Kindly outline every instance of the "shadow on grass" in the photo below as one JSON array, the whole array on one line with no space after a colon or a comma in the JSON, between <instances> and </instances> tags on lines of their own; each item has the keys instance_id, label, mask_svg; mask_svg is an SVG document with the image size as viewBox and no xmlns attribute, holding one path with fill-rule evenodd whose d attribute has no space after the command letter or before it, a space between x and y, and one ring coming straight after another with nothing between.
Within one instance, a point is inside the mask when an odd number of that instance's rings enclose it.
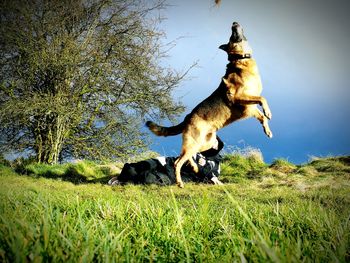
<instances>
[{"instance_id":1,"label":"shadow on grass","mask_svg":"<svg viewBox=\"0 0 350 263\"><path fill-rule=\"evenodd\" d=\"M300 165L295 165L285 160L281 159L275 160L270 166L260 160L233 155L234 156L227 156L222 163L222 172L219 178L225 183L238 183L243 180L248 179L254 179L259 180L264 177L274 177L278 178L282 177L291 176L297 174L305 176L320 177L326 174L330 173L339 177L341 175L349 177L350 169L350 156L345 156L316 159L306 164ZM29 164L24 164L16 166L14 170L19 174L23 174L36 177L41 177L54 179L71 182L75 184L107 184L108 180L114 176L118 176L121 170L121 165L111 164L102 165L89 161L78 161L80 162L54 165L42 164L35 163Z\"/></svg>"},{"instance_id":2,"label":"shadow on grass","mask_svg":"<svg viewBox=\"0 0 350 263\"><path fill-rule=\"evenodd\" d=\"M107 184L108 180L113 176L117 176L117 173L96 164L88 162L83 161L78 163L72 164L51 165L43 164L33 164L27 165L23 167L19 167L15 168L15 171L20 174L23 174L36 177L40 177L66 181L70 182L74 184L88 184L92 183Z\"/></svg>"}]
</instances>

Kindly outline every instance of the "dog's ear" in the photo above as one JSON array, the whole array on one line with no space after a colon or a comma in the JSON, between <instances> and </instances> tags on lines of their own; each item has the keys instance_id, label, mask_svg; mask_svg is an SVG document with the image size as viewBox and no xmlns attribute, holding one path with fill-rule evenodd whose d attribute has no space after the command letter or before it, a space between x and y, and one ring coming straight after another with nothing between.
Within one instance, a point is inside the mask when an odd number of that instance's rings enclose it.
<instances>
[{"instance_id":1,"label":"dog's ear","mask_svg":"<svg viewBox=\"0 0 350 263\"><path fill-rule=\"evenodd\" d=\"M229 87L230 84L228 80L223 77L222 80L226 86L227 87Z\"/></svg>"},{"instance_id":2,"label":"dog's ear","mask_svg":"<svg viewBox=\"0 0 350 263\"><path fill-rule=\"evenodd\" d=\"M227 52L228 46L228 44L224 44L220 46L219 45L219 49L221 49Z\"/></svg>"}]
</instances>

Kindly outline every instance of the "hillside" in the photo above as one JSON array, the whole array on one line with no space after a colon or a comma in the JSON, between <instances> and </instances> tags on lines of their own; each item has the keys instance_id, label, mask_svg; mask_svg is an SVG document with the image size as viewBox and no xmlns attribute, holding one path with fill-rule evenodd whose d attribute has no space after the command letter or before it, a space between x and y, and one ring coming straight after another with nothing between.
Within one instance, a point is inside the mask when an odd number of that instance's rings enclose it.
<instances>
[{"instance_id":1,"label":"hillside","mask_svg":"<svg viewBox=\"0 0 350 263\"><path fill-rule=\"evenodd\" d=\"M85 161L72 164L49 166L34 164L20 164L13 168L4 165L0 166L0 262L47 261L60 262L93 261L132 262L147 261L170 262L188 261L223 262L241 261L266 262L335 261L346 262L350 261L350 157L319 158L303 165L295 165L285 160L276 160L270 166L251 156L229 155L224 158L221 176L224 186L196 184L186 184L185 190L173 187L127 185L110 187L105 184L108 179L120 171L121 164L110 164L100 165Z\"/></svg>"}]
</instances>

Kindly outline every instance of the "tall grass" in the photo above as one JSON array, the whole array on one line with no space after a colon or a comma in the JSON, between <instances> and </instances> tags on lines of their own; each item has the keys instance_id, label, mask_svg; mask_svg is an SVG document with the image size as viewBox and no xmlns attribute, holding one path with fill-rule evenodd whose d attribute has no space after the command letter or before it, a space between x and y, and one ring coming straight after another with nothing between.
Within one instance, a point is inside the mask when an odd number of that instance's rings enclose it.
<instances>
[{"instance_id":1,"label":"tall grass","mask_svg":"<svg viewBox=\"0 0 350 263\"><path fill-rule=\"evenodd\" d=\"M87 167L81 170L73 165L52 167L54 176L47 177L48 172L42 167L26 167L27 175L16 174L11 168L0 166L0 262L48 261L59 262L145 262L232 262L236 261L251 262L348 262L350 258L350 189L347 159L312 163L286 170L287 163L278 160L276 165L267 165L259 161L254 167L254 160L232 156L225 159L226 170L222 171L224 178L237 178L237 183L229 183L221 187L206 185L186 184L185 189L179 189L175 186L168 187L127 185L110 187L96 180L113 175L94 163L90 168L100 170L89 173ZM88 179L83 181L67 180L75 174L66 172L73 168ZM235 173L235 169L241 169L246 172ZM324 169L327 165L335 168ZM306 187L300 189L300 183Z\"/></svg>"}]
</instances>

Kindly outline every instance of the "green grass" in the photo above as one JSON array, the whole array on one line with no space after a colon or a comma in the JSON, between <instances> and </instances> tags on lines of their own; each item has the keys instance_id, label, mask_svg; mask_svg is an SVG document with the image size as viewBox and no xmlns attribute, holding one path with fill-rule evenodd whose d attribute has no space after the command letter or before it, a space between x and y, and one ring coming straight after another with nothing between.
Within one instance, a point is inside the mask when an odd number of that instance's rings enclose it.
<instances>
[{"instance_id":1,"label":"green grass","mask_svg":"<svg viewBox=\"0 0 350 263\"><path fill-rule=\"evenodd\" d=\"M0 262L48 261L57 262L193 262L304 262L349 262L350 258L350 157L318 159L300 166L292 164L285 160L276 160L269 166L257 158L232 155L225 157L222 169L222 179L227 182L223 187L199 184L186 184L183 190L173 186L168 187L131 185L110 187L104 184L108 178L118 173L120 165L100 165L86 161L73 164L50 166L35 164L23 166L20 175L7 166L0 166Z\"/></svg>"}]
</instances>

